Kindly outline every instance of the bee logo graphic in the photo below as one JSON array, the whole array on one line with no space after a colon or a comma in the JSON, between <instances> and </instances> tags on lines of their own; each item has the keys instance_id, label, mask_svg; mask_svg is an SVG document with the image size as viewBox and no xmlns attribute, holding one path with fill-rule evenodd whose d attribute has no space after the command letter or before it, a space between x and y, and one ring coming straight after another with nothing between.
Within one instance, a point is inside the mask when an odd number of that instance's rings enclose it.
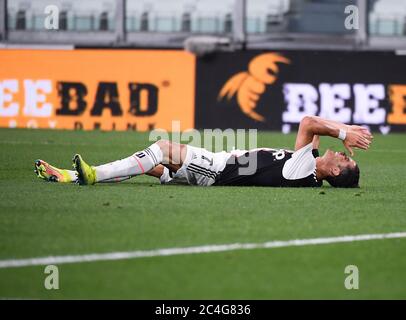
<instances>
[{"instance_id":1,"label":"bee logo graphic","mask_svg":"<svg viewBox=\"0 0 406 320\"><path fill-rule=\"evenodd\" d=\"M277 79L279 68L277 63L281 63L290 64L290 60L279 54L275 53L265 53L267 54L262 54L252 59L249 64L248 71L240 72L231 77L224 85L219 93L218 100L222 100L225 96L229 101L235 94L237 97L237 101L241 109L246 115L255 120L263 122L266 121L264 117L256 112L255 109L260 96L265 92L266 86L274 83Z\"/></svg>"}]
</instances>

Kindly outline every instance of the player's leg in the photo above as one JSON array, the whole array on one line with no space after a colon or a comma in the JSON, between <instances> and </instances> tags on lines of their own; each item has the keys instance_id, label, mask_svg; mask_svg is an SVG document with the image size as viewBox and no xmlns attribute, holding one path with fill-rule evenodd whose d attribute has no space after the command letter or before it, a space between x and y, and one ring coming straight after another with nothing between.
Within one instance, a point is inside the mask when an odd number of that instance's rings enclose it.
<instances>
[{"instance_id":1,"label":"player's leg","mask_svg":"<svg viewBox=\"0 0 406 320\"><path fill-rule=\"evenodd\" d=\"M82 184L91 184L126 176L135 176L150 173L156 167L160 164L169 165L173 171L180 168L186 155L186 146L181 144L174 143L164 140L160 140L147 148L132 155L126 158L98 166L90 166L84 161L80 155L75 155L73 159L74 167L78 173L79 183Z\"/></svg>"},{"instance_id":2,"label":"player's leg","mask_svg":"<svg viewBox=\"0 0 406 320\"><path fill-rule=\"evenodd\" d=\"M158 166L146 173L146 175L154 177L160 179L161 183L164 183L171 180L168 170L162 165L158 165ZM125 176L123 177L118 177L110 179L99 181L99 183L116 183L128 180L134 177L135 176Z\"/></svg>"},{"instance_id":3,"label":"player's leg","mask_svg":"<svg viewBox=\"0 0 406 320\"><path fill-rule=\"evenodd\" d=\"M77 172L73 170L65 169L61 169L49 164L43 160L39 159L34 162L34 171L38 178L49 182L66 183L74 183L78 182ZM160 165L151 170L146 174L160 179L161 183L165 183L171 180L171 178L169 175L169 170L162 165ZM99 183L115 183L124 181L133 178L130 176L126 176L122 177L118 177L101 181Z\"/></svg>"},{"instance_id":4,"label":"player's leg","mask_svg":"<svg viewBox=\"0 0 406 320\"><path fill-rule=\"evenodd\" d=\"M37 177L41 179L49 182L66 183L76 183L78 180L76 171L67 169L61 169L54 166L41 159L39 159L34 162L34 172L36 173ZM128 176L126 177L121 177L109 180L103 181L101 182L119 182L132 178Z\"/></svg>"},{"instance_id":5,"label":"player's leg","mask_svg":"<svg viewBox=\"0 0 406 320\"><path fill-rule=\"evenodd\" d=\"M61 169L49 164L43 160L39 159L34 162L34 172L36 173L37 177L48 182L67 183L76 183L78 180L76 171L67 169ZM123 177L119 178L113 179L109 181L102 181L105 182L120 182L128 179L132 177Z\"/></svg>"},{"instance_id":6,"label":"player's leg","mask_svg":"<svg viewBox=\"0 0 406 320\"><path fill-rule=\"evenodd\" d=\"M169 169L164 166L160 164L145 174L156 178L159 179L162 184L164 184L172 180L169 173ZM120 182L133 178L133 176L128 176L124 177L119 177L100 181L100 183L113 183Z\"/></svg>"}]
</instances>

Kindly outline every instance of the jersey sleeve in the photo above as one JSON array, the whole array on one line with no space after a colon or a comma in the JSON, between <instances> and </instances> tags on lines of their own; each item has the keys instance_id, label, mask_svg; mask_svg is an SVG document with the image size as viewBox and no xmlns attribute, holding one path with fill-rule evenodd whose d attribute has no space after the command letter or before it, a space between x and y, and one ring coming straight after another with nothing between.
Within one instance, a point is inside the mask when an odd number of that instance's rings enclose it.
<instances>
[{"instance_id":1,"label":"jersey sleeve","mask_svg":"<svg viewBox=\"0 0 406 320\"><path fill-rule=\"evenodd\" d=\"M283 177L288 180L295 180L304 178L314 173L316 168L316 160L312 152L312 143L309 144L294 152L291 158L285 162L282 172Z\"/></svg>"}]
</instances>

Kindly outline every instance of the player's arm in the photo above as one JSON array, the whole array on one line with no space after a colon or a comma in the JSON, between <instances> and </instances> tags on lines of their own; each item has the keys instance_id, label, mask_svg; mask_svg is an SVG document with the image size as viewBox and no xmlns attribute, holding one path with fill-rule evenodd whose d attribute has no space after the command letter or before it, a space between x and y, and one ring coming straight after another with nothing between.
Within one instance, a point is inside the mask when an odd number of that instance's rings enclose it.
<instances>
[{"instance_id":1,"label":"player's arm","mask_svg":"<svg viewBox=\"0 0 406 320\"><path fill-rule=\"evenodd\" d=\"M312 149L317 149L315 150L319 149L320 141L320 137L319 135L315 135L313 136L312 145Z\"/></svg>"},{"instance_id":2,"label":"player's arm","mask_svg":"<svg viewBox=\"0 0 406 320\"><path fill-rule=\"evenodd\" d=\"M328 136L342 139L344 145L352 156L353 152L352 148L356 147L365 150L367 150L373 138L370 132L366 129L359 126L347 125L336 121L324 119L316 116L306 116L301 121L296 139L295 150L298 150L303 147L312 142L315 136ZM314 142L313 147L314 149Z\"/></svg>"}]
</instances>

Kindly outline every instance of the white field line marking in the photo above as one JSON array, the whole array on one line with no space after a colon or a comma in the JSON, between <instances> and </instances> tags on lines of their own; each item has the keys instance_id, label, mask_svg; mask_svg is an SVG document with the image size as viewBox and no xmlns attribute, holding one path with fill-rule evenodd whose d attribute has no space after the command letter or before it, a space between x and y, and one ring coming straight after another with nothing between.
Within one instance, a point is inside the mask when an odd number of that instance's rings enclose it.
<instances>
[{"instance_id":1,"label":"white field line marking","mask_svg":"<svg viewBox=\"0 0 406 320\"><path fill-rule=\"evenodd\" d=\"M60 264L103 261L133 259L149 257L171 256L176 255L195 254L241 250L264 249L299 246L329 244L373 240L402 238L406 238L406 232L399 232L397 233L375 234L355 235L351 235L336 237L319 238L309 239L301 239L282 241L273 241L261 243L242 243L215 245L209 245L190 247L171 248L150 250L143 250L124 252L115 252L99 254L74 255L42 257L25 259L0 260L0 268L8 268L55 264Z\"/></svg>"}]
</instances>

